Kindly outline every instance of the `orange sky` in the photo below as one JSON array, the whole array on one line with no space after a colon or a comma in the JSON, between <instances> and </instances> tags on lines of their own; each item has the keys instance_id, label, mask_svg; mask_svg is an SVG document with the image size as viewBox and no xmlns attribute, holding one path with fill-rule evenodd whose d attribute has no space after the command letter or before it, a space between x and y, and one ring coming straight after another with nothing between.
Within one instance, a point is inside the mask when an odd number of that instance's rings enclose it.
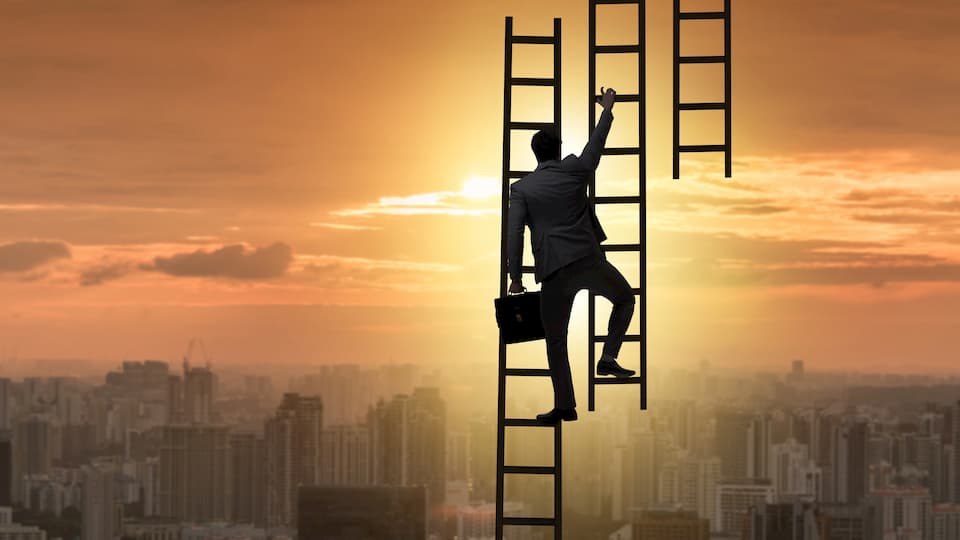
<instances>
[{"instance_id":1,"label":"orange sky","mask_svg":"<svg viewBox=\"0 0 960 540\"><path fill-rule=\"evenodd\" d=\"M497 294L504 16L513 15L518 33L549 34L554 16L563 17L564 153L579 152L586 138L587 0L454 2L429 0L380 2L244 0L53 1L0 3L0 316L0 357L88 357L112 366L125 358L178 359L191 336L201 336L218 363L496 360L492 299ZM954 65L960 5L946 1L736 0L734 8L734 179L722 181L715 156L700 164L685 158L682 181L670 180L670 2L649 2L650 369L696 362L786 370L790 358L804 358L810 368L953 371L952 342L960 329L960 201L957 197L960 73ZM600 42L629 41L629 11L601 16ZM616 62L603 66L597 83L628 93L635 74ZM617 105L610 144L633 143L630 104ZM632 217L603 211L601 217L616 241L636 239ZM714 97L716 73L690 73L685 98ZM709 53L715 28L695 27L684 35L684 51ZM602 193L629 190L629 174L601 163ZM519 120L550 110L550 102L534 94L517 96ZM572 356L583 363L583 298L575 306ZM717 126L697 122L684 131L685 142L710 143ZM545 55L518 51L518 71L535 75ZM515 142L516 168L533 160L521 132ZM688 9L710 8L719 2L697 0Z\"/></svg>"}]
</instances>

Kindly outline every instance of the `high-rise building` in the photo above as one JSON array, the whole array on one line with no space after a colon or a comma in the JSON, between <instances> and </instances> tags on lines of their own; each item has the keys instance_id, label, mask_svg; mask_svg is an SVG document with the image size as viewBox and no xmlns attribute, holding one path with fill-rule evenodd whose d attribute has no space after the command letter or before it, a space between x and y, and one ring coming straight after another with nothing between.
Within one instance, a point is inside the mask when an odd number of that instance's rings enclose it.
<instances>
[{"instance_id":1,"label":"high-rise building","mask_svg":"<svg viewBox=\"0 0 960 540\"><path fill-rule=\"evenodd\" d=\"M486 502L493 501L495 496L495 484L496 462L495 454L496 446L496 438L491 433L491 423L482 419L475 419L470 422L470 470L471 500L475 502Z\"/></svg>"},{"instance_id":2,"label":"high-rise building","mask_svg":"<svg viewBox=\"0 0 960 540\"><path fill-rule=\"evenodd\" d=\"M875 526L875 509L865 503L855 504L828 503L817 505L821 517L822 529L820 540L873 540L877 537L873 533Z\"/></svg>"},{"instance_id":3,"label":"high-rise building","mask_svg":"<svg viewBox=\"0 0 960 540\"><path fill-rule=\"evenodd\" d=\"M891 488L870 492L868 499L869 503L875 510L875 516L878 538L885 540L927 540L932 534L933 528L932 521L931 500L928 488Z\"/></svg>"},{"instance_id":4,"label":"high-rise building","mask_svg":"<svg viewBox=\"0 0 960 540\"><path fill-rule=\"evenodd\" d=\"M633 540L709 540L710 536L709 523L707 519L698 516L696 512L688 511L648 511L640 512L639 518L633 522Z\"/></svg>"},{"instance_id":5,"label":"high-rise building","mask_svg":"<svg viewBox=\"0 0 960 540\"><path fill-rule=\"evenodd\" d=\"M375 487L346 487L315 486L300 488L298 499L298 515L297 528L299 537L314 540L339 540L347 538L354 540L423 540L426 536L426 492L424 487L379 486Z\"/></svg>"},{"instance_id":6,"label":"high-rise building","mask_svg":"<svg viewBox=\"0 0 960 540\"><path fill-rule=\"evenodd\" d=\"M53 420L46 415L40 414L32 414L17 420L13 434L12 485L13 502L22 502L22 480L25 474L45 474L50 470L54 456L54 446L57 441L56 425Z\"/></svg>"},{"instance_id":7,"label":"high-rise building","mask_svg":"<svg viewBox=\"0 0 960 540\"><path fill-rule=\"evenodd\" d=\"M470 432L466 431L449 431L447 441L447 477L448 481L465 481L469 480L470 474L470 451L471 447L470 438Z\"/></svg>"},{"instance_id":8,"label":"high-rise building","mask_svg":"<svg viewBox=\"0 0 960 540\"><path fill-rule=\"evenodd\" d=\"M427 489L427 503L431 509L444 504L446 475L446 406L440 395L438 388L415 388L411 396L409 414L410 437L409 442L410 453L409 470L412 485L425 485Z\"/></svg>"},{"instance_id":9,"label":"high-rise building","mask_svg":"<svg viewBox=\"0 0 960 540\"><path fill-rule=\"evenodd\" d=\"M372 467L372 480L374 484L410 486L421 485L426 486L428 506L434 508L443 503L445 491L446 437L446 407L436 388L416 388L410 396L399 394L388 402L381 401L369 411L368 422L371 431Z\"/></svg>"},{"instance_id":10,"label":"high-rise building","mask_svg":"<svg viewBox=\"0 0 960 540\"><path fill-rule=\"evenodd\" d=\"M25 526L13 522L12 515L12 507L0 507L0 540L47 540L46 532L36 526Z\"/></svg>"},{"instance_id":11,"label":"high-rise building","mask_svg":"<svg viewBox=\"0 0 960 540\"><path fill-rule=\"evenodd\" d=\"M208 423L216 420L214 411L215 395L215 376L209 367L191 367L185 363L184 368L183 402L184 406L185 421L193 423Z\"/></svg>"},{"instance_id":12,"label":"high-rise building","mask_svg":"<svg viewBox=\"0 0 960 540\"><path fill-rule=\"evenodd\" d=\"M182 376L171 375L167 377L167 423L210 423L220 421L214 408L216 389L216 377L209 366L191 367L188 362L184 359Z\"/></svg>"},{"instance_id":13,"label":"high-rise building","mask_svg":"<svg viewBox=\"0 0 960 540\"><path fill-rule=\"evenodd\" d=\"M730 411L721 411L716 414L716 453L720 457L722 466L722 475L723 479L734 478L744 478L749 476L747 459L748 433L751 422L751 416L743 413Z\"/></svg>"},{"instance_id":14,"label":"high-rise building","mask_svg":"<svg viewBox=\"0 0 960 540\"><path fill-rule=\"evenodd\" d=\"M96 463L82 466L83 483L82 496L83 504L82 523L83 531L82 540L112 540L120 538L122 517L122 507L120 494L115 492L117 469L114 465L107 463Z\"/></svg>"},{"instance_id":15,"label":"high-rise building","mask_svg":"<svg viewBox=\"0 0 960 540\"><path fill-rule=\"evenodd\" d=\"M752 479L748 478L740 480L725 480L717 486L716 510L715 514L717 518L713 525L715 531L739 536L743 530L747 519L747 513L750 508L761 504L774 502L774 489L769 479Z\"/></svg>"},{"instance_id":16,"label":"high-rise building","mask_svg":"<svg viewBox=\"0 0 960 540\"><path fill-rule=\"evenodd\" d=\"M794 501L788 503L770 504L764 503L751 507L748 511L748 516L743 536L746 540L820 540L820 533L822 529L822 523L816 512L815 504L811 502Z\"/></svg>"},{"instance_id":17,"label":"high-rise building","mask_svg":"<svg viewBox=\"0 0 960 540\"><path fill-rule=\"evenodd\" d=\"M929 540L952 540L960 538L960 505L950 504L938 504L933 507L932 514L932 534Z\"/></svg>"},{"instance_id":18,"label":"high-rise building","mask_svg":"<svg viewBox=\"0 0 960 540\"><path fill-rule=\"evenodd\" d=\"M266 526L266 516L265 512L267 471L265 466L266 460L265 439L252 432L241 432L230 434L231 456L231 474L233 485L232 521L238 523L251 523L261 527Z\"/></svg>"},{"instance_id":19,"label":"high-rise building","mask_svg":"<svg viewBox=\"0 0 960 540\"><path fill-rule=\"evenodd\" d=\"M793 439L788 439L786 442L772 445L770 455L770 473L768 477L772 480L777 497L785 495L806 495L811 497L815 500L821 500L822 494L822 475L821 470L808 455L808 446L800 443Z\"/></svg>"},{"instance_id":20,"label":"high-rise building","mask_svg":"<svg viewBox=\"0 0 960 540\"><path fill-rule=\"evenodd\" d=\"M204 521L229 520L231 514L232 492L229 430L227 426L211 424L174 424L162 427L162 441L160 450L158 502L161 515L184 521Z\"/></svg>"},{"instance_id":21,"label":"high-rise building","mask_svg":"<svg viewBox=\"0 0 960 540\"><path fill-rule=\"evenodd\" d=\"M274 417L267 420L265 427L265 438L267 454L267 486L266 497L268 526L292 526L296 523L297 491L300 486L312 486L320 483L321 443L323 420L323 406L320 396L307 397L294 393L285 393Z\"/></svg>"},{"instance_id":22,"label":"high-rise building","mask_svg":"<svg viewBox=\"0 0 960 540\"><path fill-rule=\"evenodd\" d=\"M9 430L11 427L11 413L12 395L11 397L12 384L11 380L7 378L0 378L0 430Z\"/></svg>"},{"instance_id":23,"label":"high-rise building","mask_svg":"<svg viewBox=\"0 0 960 540\"><path fill-rule=\"evenodd\" d=\"M0 430L0 507L12 507L13 457L13 448L12 435L9 430Z\"/></svg>"},{"instance_id":24,"label":"high-rise building","mask_svg":"<svg viewBox=\"0 0 960 540\"><path fill-rule=\"evenodd\" d=\"M868 426L865 421L853 421L840 424L835 431L836 443L834 447L835 451L835 457L832 464L833 468L836 488L836 498L837 502L856 503L861 502L867 491L867 475L868 465L866 457Z\"/></svg>"},{"instance_id":25,"label":"high-rise building","mask_svg":"<svg viewBox=\"0 0 960 540\"><path fill-rule=\"evenodd\" d=\"M369 431L366 425L335 425L324 428L321 440L321 481L324 485L339 486L364 486L370 484L370 443Z\"/></svg>"},{"instance_id":26,"label":"high-rise building","mask_svg":"<svg viewBox=\"0 0 960 540\"><path fill-rule=\"evenodd\" d=\"M169 375L167 379L167 424L174 424L183 423L185 420L183 397L183 386L181 377L176 375Z\"/></svg>"},{"instance_id":27,"label":"high-rise building","mask_svg":"<svg viewBox=\"0 0 960 540\"><path fill-rule=\"evenodd\" d=\"M772 443L771 420L767 414L762 413L753 417L750 421L747 432L748 443L747 448L747 476L751 478L769 478L769 467L768 463L769 451Z\"/></svg>"},{"instance_id":28,"label":"high-rise building","mask_svg":"<svg viewBox=\"0 0 960 540\"><path fill-rule=\"evenodd\" d=\"M712 523L716 518L716 493L717 485L721 480L721 464L719 458L694 458L686 454L678 459L660 466L660 481L658 502L693 512Z\"/></svg>"}]
</instances>

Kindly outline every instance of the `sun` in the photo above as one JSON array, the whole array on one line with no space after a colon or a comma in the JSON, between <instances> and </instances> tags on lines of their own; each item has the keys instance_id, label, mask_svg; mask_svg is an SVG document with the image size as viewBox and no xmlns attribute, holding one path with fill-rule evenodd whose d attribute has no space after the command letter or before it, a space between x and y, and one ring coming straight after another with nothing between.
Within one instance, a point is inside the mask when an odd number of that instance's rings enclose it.
<instances>
[{"instance_id":1,"label":"sun","mask_svg":"<svg viewBox=\"0 0 960 540\"><path fill-rule=\"evenodd\" d=\"M464 197L472 199L484 199L500 195L501 191L500 183L497 179L488 177L473 176L464 182L462 189L460 193Z\"/></svg>"}]
</instances>

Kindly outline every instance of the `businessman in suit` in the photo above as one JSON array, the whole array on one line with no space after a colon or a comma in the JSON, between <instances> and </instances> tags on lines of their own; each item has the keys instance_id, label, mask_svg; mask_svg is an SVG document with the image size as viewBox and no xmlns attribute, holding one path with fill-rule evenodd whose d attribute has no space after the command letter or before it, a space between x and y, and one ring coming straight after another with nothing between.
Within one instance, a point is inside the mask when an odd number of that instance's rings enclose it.
<instances>
[{"instance_id":1,"label":"businessman in suit","mask_svg":"<svg viewBox=\"0 0 960 540\"><path fill-rule=\"evenodd\" d=\"M522 293L522 254L524 227L530 228L536 282L541 283L541 314L545 331L546 350L554 392L554 409L536 417L541 423L554 423L563 420L576 420L577 416L567 348L568 323L575 295L582 289L588 289L608 299L613 305L601 358L597 365L597 374L630 377L634 371L623 368L615 361L634 311L635 302L633 290L620 272L608 262L600 245L606 236L587 199L586 189L590 175L597 168L613 118L612 111L616 94L614 90L601 88L601 96L598 100L604 110L580 157L571 154L562 159L559 136L549 131L539 131L533 136L531 145L538 161L535 171L511 185L508 218L508 270L511 280L509 292Z\"/></svg>"}]
</instances>

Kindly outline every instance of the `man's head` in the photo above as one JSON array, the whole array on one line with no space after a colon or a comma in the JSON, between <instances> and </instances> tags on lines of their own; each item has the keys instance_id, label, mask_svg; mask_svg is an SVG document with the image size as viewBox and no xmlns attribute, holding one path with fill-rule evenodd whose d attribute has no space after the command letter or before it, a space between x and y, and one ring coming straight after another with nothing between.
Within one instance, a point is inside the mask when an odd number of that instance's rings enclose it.
<instances>
[{"instance_id":1,"label":"man's head","mask_svg":"<svg viewBox=\"0 0 960 540\"><path fill-rule=\"evenodd\" d=\"M555 132L551 130L540 130L532 137L531 146L538 162L543 162L549 160L555 159L559 160L561 151L561 141Z\"/></svg>"}]
</instances>

